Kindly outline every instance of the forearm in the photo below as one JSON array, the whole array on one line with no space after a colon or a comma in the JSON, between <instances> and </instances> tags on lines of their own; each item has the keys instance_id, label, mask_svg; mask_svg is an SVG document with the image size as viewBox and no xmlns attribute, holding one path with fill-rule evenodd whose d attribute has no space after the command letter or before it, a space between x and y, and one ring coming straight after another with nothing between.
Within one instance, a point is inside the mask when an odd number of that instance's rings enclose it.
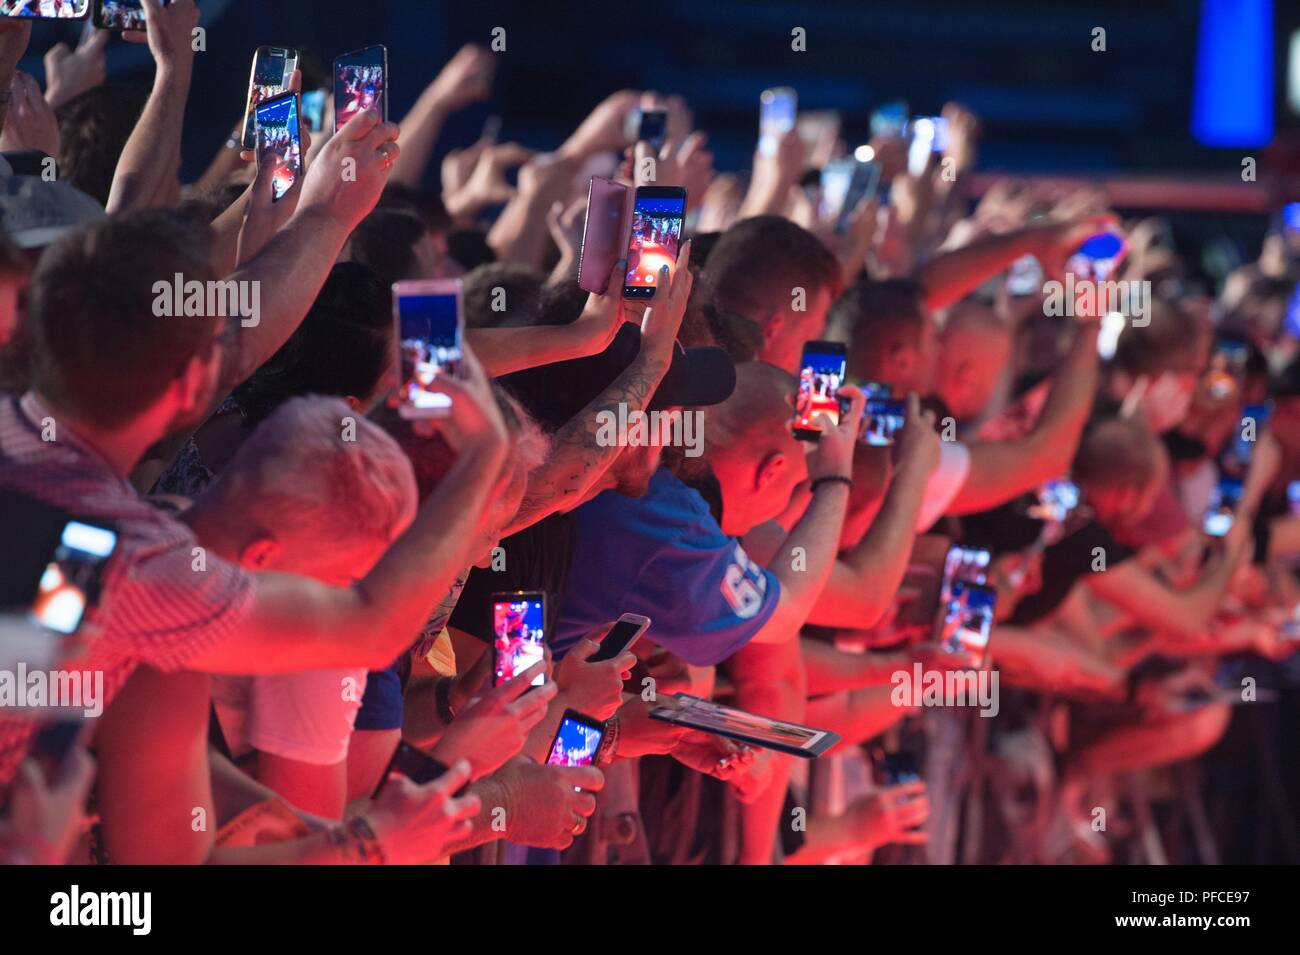
<instances>
[{"instance_id":1,"label":"forearm","mask_svg":"<svg viewBox=\"0 0 1300 955\"><path fill-rule=\"evenodd\" d=\"M125 146L117 167L105 210L110 214L153 204L160 193L166 189L166 178L176 176L179 159L185 107L191 82L192 64L158 67L153 88L144 110Z\"/></svg>"},{"instance_id":2,"label":"forearm","mask_svg":"<svg viewBox=\"0 0 1300 955\"><path fill-rule=\"evenodd\" d=\"M510 824L514 809L511 803L507 767L496 773L476 781L469 788L469 792L479 797L482 809L472 820L472 830L468 836L448 846L446 850L447 855L468 851L501 838L507 838ZM505 829L500 828L502 821L505 825Z\"/></svg>"},{"instance_id":3,"label":"forearm","mask_svg":"<svg viewBox=\"0 0 1300 955\"><path fill-rule=\"evenodd\" d=\"M600 323L589 321L576 321L567 325L551 326L530 326L519 328L478 328L466 330L465 335L488 377L498 377L529 368L590 356L598 351Z\"/></svg>"},{"instance_id":4,"label":"forearm","mask_svg":"<svg viewBox=\"0 0 1300 955\"><path fill-rule=\"evenodd\" d=\"M799 640L805 667L808 696L817 696L871 686L888 685L894 672L911 670L913 659L909 654L896 652L874 653L845 653L825 641L807 638Z\"/></svg>"},{"instance_id":5,"label":"forearm","mask_svg":"<svg viewBox=\"0 0 1300 955\"><path fill-rule=\"evenodd\" d=\"M402 132L401 153L393 166L390 182L415 187L420 186L427 171L434 148L447 116L447 111L431 88L427 88L410 111L399 124Z\"/></svg>"},{"instance_id":6,"label":"forearm","mask_svg":"<svg viewBox=\"0 0 1300 955\"><path fill-rule=\"evenodd\" d=\"M945 309L963 298L990 277L1006 268L1019 257L1036 252L1041 242L1042 232L1037 228L1026 228L1007 233L984 236L962 247L936 257L918 269L916 277L922 287L925 304L931 310Z\"/></svg>"},{"instance_id":7,"label":"forearm","mask_svg":"<svg viewBox=\"0 0 1300 955\"><path fill-rule=\"evenodd\" d=\"M277 351L298 327L323 285L347 237L347 231L339 221L319 211L299 209L289 221L256 256L229 277L233 281L254 283L258 313L246 326L242 321L238 336L239 347L232 356L230 371L224 375L222 396L248 377Z\"/></svg>"},{"instance_id":8,"label":"forearm","mask_svg":"<svg viewBox=\"0 0 1300 955\"><path fill-rule=\"evenodd\" d=\"M852 586L825 589L816 603L809 618L809 623L821 626L867 629L876 625L892 604L906 571L928 474L917 468L904 465L893 478L879 512L857 547L841 562L850 573L844 581L852 580Z\"/></svg>"},{"instance_id":9,"label":"forearm","mask_svg":"<svg viewBox=\"0 0 1300 955\"><path fill-rule=\"evenodd\" d=\"M848 485L837 482L821 485L816 491L802 517L786 537L784 544L773 556L769 568L779 580L782 590L782 611L797 619L800 626L806 620L827 582L836 558L835 549L845 517L849 495Z\"/></svg>"},{"instance_id":10,"label":"forearm","mask_svg":"<svg viewBox=\"0 0 1300 955\"><path fill-rule=\"evenodd\" d=\"M214 273L220 277L227 276L236 270L240 264L240 236L252 185L236 200L211 222L210 227L212 238L212 248L211 259Z\"/></svg>"},{"instance_id":11,"label":"forearm","mask_svg":"<svg viewBox=\"0 0 1300 955\"><path fill-rule=\"evenodd\" d=\"M618 419L620 405L628 411L644 410L670 365L670 346L643 340L637 357L610 386L555 433L547 461L529 477L528 486L518 511L502 535L507 536L533 524L577 501L594 485L623 450L616 442L600 442L601 421L611 415Z\"/></svg>"}]
</instances>

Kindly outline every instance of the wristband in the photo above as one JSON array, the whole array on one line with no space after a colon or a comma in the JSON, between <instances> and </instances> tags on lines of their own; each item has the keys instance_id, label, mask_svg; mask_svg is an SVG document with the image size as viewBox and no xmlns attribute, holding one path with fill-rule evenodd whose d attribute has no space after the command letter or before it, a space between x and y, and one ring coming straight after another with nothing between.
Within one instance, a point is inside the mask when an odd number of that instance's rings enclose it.
<instances>
[{"instance_id":1,"label":"wristband","mask_svg":"<svg viewBox=\"0 0 1300 955\"><path fill-rule=\"evenodd\" d=\"M620 734L620 725L618 717L615 715L605 722L605 732L600 746L593 762L598 766L605 766L612 762L616 753L618 741Z\"/></svg>"},{"instance_id":2,"label":"wristband","mask_svg":"<svg viewBox=\"0 0 1300 955\"><path fill-rule=\"evenodd\" d=\"M830 484L839 483L843 483L851 490L854 483L851 477L843 475L830 475L818 478L813 481L811 485L811 492L815 494L819 487Z\"/></svg>"},{"instance_id":3,"label":"wristband","mask_svg":"<svg viewBox=\"0 0 1300 955\"><path fill-rule=\"evenodd\" d=\"M456 712L451 702L450 694L452 677L444 677L439 679L435 687L435 699L437 711L440 721L445 725L451 724L456 719Z\"/></svg>"},{"instance_id":4,"label":"wristband","mask_svg":"<svg viewBox=\"0 0 1300 955\"><path fill-rule=\"evenodd\" d=\"M346 823L344 829L347 835L354 840L361 864L374 864L381 865L385 864L384 853L368 820L363 816L358 816Z\"/></svg>"}]
</instances>

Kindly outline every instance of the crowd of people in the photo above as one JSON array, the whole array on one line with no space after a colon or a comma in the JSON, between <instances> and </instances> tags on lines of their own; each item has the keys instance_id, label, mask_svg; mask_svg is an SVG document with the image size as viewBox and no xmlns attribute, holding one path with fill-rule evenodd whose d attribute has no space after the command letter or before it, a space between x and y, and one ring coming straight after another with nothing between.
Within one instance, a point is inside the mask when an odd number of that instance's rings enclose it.
<instances>
[{"instance_id":1,"label":"crowd of people","mask_svg":"<svg viewBox=\"0 0 1300 955\"><path fill-rule=\"evenodd\" d=\"M90 674L102 680L102 712L90 719L0 701L0 860L9 863L578 863L1077 862L1113 860L1132 804L1119 782L1206 754L1224 735L1250 681L1299 647L1300 327L1295 323L1300 234L1279 218L1255 260L1207 288L1166 241L1160 219L1121 219L1100 189L1053 190L1007 177L973 191L980 122L960 104L944 106L948 141L915 173L901 132L871 140L882 183L843 215L821 203L810 149L793 128L755 155L747 177L719 171L685 101L648 90L612 92L550 153L485 138L446 154L435 189L427 176L447 116L490 97L498 53L466 45L444 65L399 123L361 107L336 133L303 134L303 174L273 203L273 167L233 136L196 183L177 180L199 12L194 0L143 2L156 73L146 100L105 84L102 34L47 60L47 89L15 69L30 43L28 23L0 22L0 421L0 494L112 531L116 540L75 632L23 640L24 607L1 607L0 670ZM685 241L648 300L624 299L625 257L602 295L576 285L590 177L687 190ZM451 399L442 418L410 420L396 404L395 282L460 278L464 330L457 370L432 382ZM1153 290L1145 315L1043 307L1078 249L1099 233L1121 237L1126 253L1111 280ZM691 696L772 720L790 740L838 739L816 760L658 718L656 702ZM791 433L806 342L841 342L849 379L810 441ZM180 279L256 286L258 315L158 316L156 297ZM497 594L544 594L542 620L530 615L509 637L545 634L542 660L494 680ZM654 441L601 441L600 418L619 411L703 415L702 454ZM641 109L667 112L663 148L630 140L627 117ZM914 675L991 690L974 701L899 690ZM624 613L651 620L629 648L598 655L601 640ZM1224 478L1239 480L1227 523L1206 534L1204 517ZM16 528L0 526L0 550L19 563L45 559ZM1032 255L1042 272L1027 290L1006 281ZM895 401L888 435L869 407L881 396ZM292 89L328 87L304 65Z\"/></svg>"}]
</instances>

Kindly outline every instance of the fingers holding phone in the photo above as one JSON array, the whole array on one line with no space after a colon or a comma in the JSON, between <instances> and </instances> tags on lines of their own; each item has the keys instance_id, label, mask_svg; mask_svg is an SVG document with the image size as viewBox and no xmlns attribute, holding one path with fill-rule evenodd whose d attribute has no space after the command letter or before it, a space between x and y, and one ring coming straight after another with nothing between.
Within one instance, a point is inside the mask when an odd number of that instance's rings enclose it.
<instances>
[{"instance_id":1,"label":"fingers holding phone","mask_svg":"<svg viewBox=\"0 0 1300 955\"><path fill-rule=\"evenodd\" d=\"M389 864L418 864L432 861L446 854L452 846L466 838L472 831L474 818L482 808L479 797L471 793L458 798L453 795L470 781L471 769L467 760L460 760L431 782L421 785L404 776L396 776L375 798L365 816L383 853L383 861Z\"/></svg>"}]
</instances>

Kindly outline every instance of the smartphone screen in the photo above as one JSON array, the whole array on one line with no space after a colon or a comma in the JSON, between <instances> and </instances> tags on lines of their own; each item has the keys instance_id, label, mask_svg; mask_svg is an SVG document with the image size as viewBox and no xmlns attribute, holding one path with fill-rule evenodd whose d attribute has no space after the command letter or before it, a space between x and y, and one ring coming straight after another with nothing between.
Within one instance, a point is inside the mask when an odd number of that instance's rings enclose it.
<instances>
[{"instance_id":1,"label":"smartphone screen","mask_svg":"<svg viewBox=\"0 0 1300 955\"><path fill-rule=\"evenodd\" d=\"M1206 374L1206 387L1211 397L1218 401L1226 401L1239 393L1244 377L1249 355L1249 347L1245 342L1234 340L1222 340L1215 344Z\"/></svg>"},{"instance_id":2,"label":"smartphone screen","mask_svg":"<svg viewBox=\"0 0 1300 955\"><path fill-rule=\"evenodd\" d=\"M147 29L142 0L96 0L94 18L95 25L105 29L123 31L130 30L137 31ZM162 0L164 7L172 0Z\"/></svg>"},{"instance_id":3,"label":"smartphone screen","mask_svg":"<svg viewBox=\"0 0 1300 955\"><path fill-rule=\"evenodd\" d=\"M1226 535L1233 525L1235 509L1241 498L1243 491L1243 482L1236 478L1222 477L1211 493L1210 505L1204 517L1203 530L1208 536L1219 537Z\"/></svg>"},{"instance_id":4,"label":"smartphone screen","mask_svg":"<svg viewBox=\"0 0 1300 955\"><path fill-rule=\"evenodd\" d=\"M906 422L906 402L900 399L878 396L868 396L865 404L861 440L870 446L883 447L891 446L895 443L897 432L902 429Z\"/></svg>"},{"instance_id":5,"label":"smartphone screen","mask_svg":"<svg viewBox=\"0 0 1300 955\"><path fill-rule=\"evenodd\" d=\"M956 582L971 583L983 585L987 582L987 573L991 559L991 553L987 549L953 545L949 550L945 558L940 596L940 603L945 605L951 597L953 587Z\"/></svg>"},{"instance_id":6,"label":"smartphone screen","mask_svg":"<svg viewBox=\"0 0 1300 955\"><path fill-rule=\"evenodd\" d=\"M284 94L288 89L298 62L298 54L296 50L284 48L262 47L256 52L253 64L242 145L246 149L253 149L256 145L255 112L257 106L263 102Z\"/></svg>"},{"instance_id":7,"label":"smartphone screen","mask_svg":"<svg viewBox=\"0 0 1300 955\"><path fill-rule=\"evenodd\" d=\"M340 129L356 114L368 109L378 109L385 121L388 117L387 96L387 52L384 46L377 45L341 56L334 61L335 113L336 131Z\"/></svg>"},{"instance_id":8,"label":"smartphone screen","mask_svg":"<svg viewBox=\"0 0 1300 955\"><path fill-rule=\"evenodd\" d=\"M872 113L870 121L871 138L901 138L906 127L909 110L908 103L901 101L895 101L881 106Z\"/></svg>"},{"instance_id":9,"label":"smartphone screen","mask_svg":"<svg viewBox=\"0 0 1300 955\"><path fill-rule=\"evenodd\" d=\"M1288 482L1287 493L1289 511L1292 516L1300 516L1300 480Z\"/></svg>"},{"instance_id":10,"label":"smartphone screen","mask_svg":"<svg viewBox=\"0 0 1300 955\"><path fill-rule=\"evenodd\" d=\"M775 156L778 141L784 134L795 127L797 116L797 94L792 88L782 87L764 90L760 96L760 153L765 156Z\"/></svg>"},{"instance_id":11,"label":"smartphone screen","mask_svg":"<svg viewBox=\"0 0 1300 955\"><path fill-rule=\"evenodd\" d=\"M1242 410L1238 426L1230 443L1223 464L1230 471L1237 474L1243 474L1249 467L1258 438L1267 426L1271 416L1272 406L1266 403L1245 405Z\"/></svg>"},{"instance_id":12,"label":"smartphone screen","mask_svg":"<svg viewBox=\"0 0 1300 955\"><path fill-rule=\"evenodd\" d=\"M555 737L547 761L548 765L569 767L590 765L594 762L604 736L604 728L593 721L589 721L572 712L567 712L563 718Z\"/></svg>"},{"instance_id":13,"label":"smartphone screen","mask_svg":"<svg viewBox=\"0 0 1300 955\"><path fill-rule=\"evenodd\" d=\"M272 181L272 201L279 201L293 186L301 174L302 164L298 98L292 93L262 103L256 107L255 116L259 162L274 162Z\"/></svg>"},{"instance_id":14,"label":"smartphone screen","mask_svg":"<svg viewBox=\"0 0 1300 955\"><path fill-rule=\"evenodd\" d=\"M1041 265L1036 257L1032 255L1026 255L1012 262L1006 277L1006 289L1009 294L1019 296L1033 295L1042 291L1044 282L1044 274Z\"/></svg>"},{"instance_id":15,"label":"smartphone screen","mask_svg":"<svg viewBox=\"0 0 1300 955\"><path fill-rule=\"evenodd\" d=\"M661 267L668 264L671 273L675 266L680 246L686 203L686 190L668 187L640 187L636 192L627 260L628 266L624 288L624 298L653 298Z\"/></svg>"},{"instance_id":16,"label":"smartphone screen","mask_svg":"<svg viewBox=\"0 0 1300 955\"><path fill-rule=\"evenodd\" d=\"M545 639L545 595L537 591L521 593L495 595L493 602L494 666L494 685L500 685L544 659ZM534 678L531 685L540 687L546 680L542 673Z\"/></svg>"},{"instance_id":17,"label":"smartphone screen","mask_svg":"<svg viewBox=\"0 0 1300 955\"><path fill-rule=\"evenodd\" d=\"M325 129L325 108L328 95L327 90L319 89L306 92L301 95L300 104L302 118L306 123L308 130L314 133Z\"/></svg>"},{"instance_id":18,"label":"smartphone screen","mask_svg":"<svg viewBox=\"0 0 1300 955\"><path fill-rule=\"evenodd\" d=\"M821 412L829 416L833 424L838 424L840 412L838 392L844 382L846 371L846 357L844 344L827 341L814 341L805 344L802 355L792 431L795 437L801 440L816 440L820 435L822 426L813 418Z\"/></svg>"},{"instance_id":19,"label":"smartphone screen","mask_svg":"<svg viewBox=\"0 0 1300 955\"><path fill-rule=\"evenodd\" d=\"M636 134L636 141L647 141L656 153L662 149L666 139L668 115L666 111L650 110L652 111L639 111L639 119Z\"/></svg>"},{"instance_id":20,"label":"smartphone screen","mask_svg":"<svg viewBox=\"0 0 1300 955\"><path fill-rule=\"evenodd\" d=\"M1080 502L1080 493L1078 487L1072 482L1066 479L1057 479L1046 482L1038 489L1036 502L1027 509L1027 515L1037 519L1057 523L1063 523Z\"/></svg>"},{"instance_id":21,"label":"smartphone screen","mask_svg":"<svg viewBox=\"0 0 1300 955\"><path fill-rule=\"evenodd\" d=\"M945 149L948 142L948 123L945 118L938 116L921 116L912 120L908 125L906 134L909 140L908 151L908 171L913 177L922 175L927 170L931 154Z\"/></svg>"},{"instance_id":22,"label":"smartphone screen","mask_svg":"<svg viewBox=\"0 0 1300 955\"><path fill-rule=\"evenodd\" d=\"M884 785L895 785L919 781L921 777L917 760L913 754L905 752L884 754L881 775Z\"/></svg>"},{"instance_id":23,"label":"smartphone screen","mask_svg":"<svg viewBox=\"0 0 1300 955\"><path fill-rule=\"evenodd\" d=\"M399 410L403 417L412 418L446 416L451 408L451 396L435 390L439 377L457 375L462 353L461 280L401 281L392 287L398 349L399 392L401 399Z\"/></svg>"},{"instance_id":24,"label":"smartphone screen","mask_svg":"<svg viewBox=\"0 0 1300 955\"><path fill-rule=\"evenodd\" d=\"M29 616L33 623L58 633L71 634L77 630L88 606L97 596L104 567L117 545L118 535L110 529L72 520L65 525L54 553L41 576Z\"/></svg>"},{"instance_id":25,"label":"smartphone screen","mask_svg":"<svg viewBox=\"0 0 1300 955\"><path fill-rule=\"evenodd\" d=\"M1083 242L1077 250L1067 259L1066 270L1074 274L1077 279L1085 279L1095 281L1105 281L1121 264L1127 252L1127 246L1125 240L1117 234L1106 232L1092 236Z\"/></svg>"},{"instance_id":26,"label":"smartphone screen","mask_svg":"<svg viewBox=\"0 0 1300 955\"><path fill-rule=\"evenodd\" d=\"M18 18L63 19L78 19L86 16L89 10L90 0L0 0L0 16Z\"/></svg>"},{"instance_id":27,"label":"smartphone screen","mask_svg":"<svg viewBox=\"0 0 1300 955\"><path fill-rule=\"evenodd\" d=\"M942 605L944 609L940 625L938 643L945 652L973 654L977 662L982 663L994 620L996 593L994 589L980 584L959 580L953 582L950 595Z\"/></svg>"},{"instance_id":28,"label":"smartphone screen","mask_svg":"<svg viewBox=\"0 0 1300 955\"><path fill-rule=\"evenodd\" d=\"M648 627L650 623L649 619L639 615L628 614L622 616L607 633L595 653L588 660L591 664L612 659L620 654L638 638Z\"/></svg>"}]
</instances>

